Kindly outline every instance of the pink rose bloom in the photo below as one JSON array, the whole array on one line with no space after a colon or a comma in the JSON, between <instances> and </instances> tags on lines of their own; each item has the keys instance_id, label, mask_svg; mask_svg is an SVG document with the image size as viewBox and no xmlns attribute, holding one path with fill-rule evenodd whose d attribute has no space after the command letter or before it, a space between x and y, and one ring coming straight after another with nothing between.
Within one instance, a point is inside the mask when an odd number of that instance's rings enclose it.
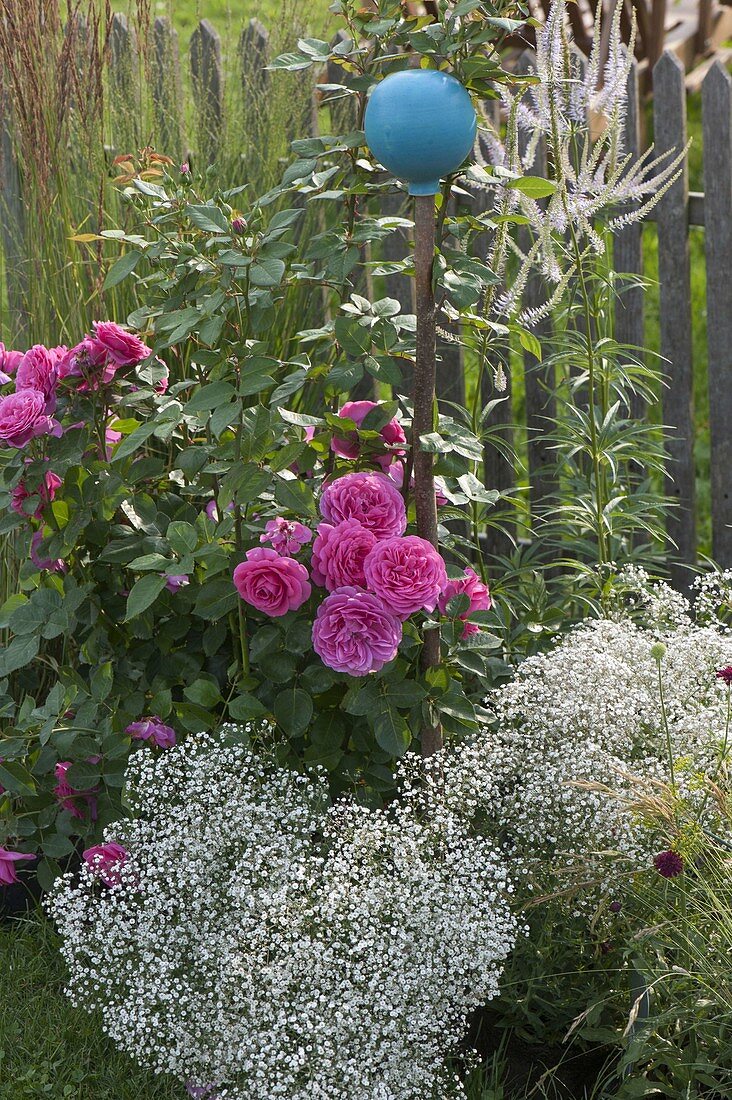
<instances>
[{"instance_id":1,"label":"pink rose bloom","mask_svg":"<svg viewBox=\"0 0 732 1100\"><path fill-rule=\"evenodd\" d=\"M0 341L0 370L7 378L14 375L20 362L23 357L23 352L7 349L4 344Z\"/></svg>"},{"instance_id":2,"label":"pink rose bloom","mask_svg":"<svg viewBox=\"0 0 732 1100\"><path fill-rule=\"evenodd\" d=\"M30 554L31 560L36 567L41 570L47 570L53 572L65 573L67 569L65 562L61 559L49 559L41 558L39 554L39 546L43 539L43 531L40 529L35 531L31 539Z\"/></svg>"},{"instance_id":3,"label":"pink rose bloom","mask_svg":"<svg viewBox=\"0 0 732 1100\"><path fill-rule=\"evenodd\" d=\"M390 538L405 533L407 521L405 505L401 495L390 479L381 472L354 472L340 477L326 486L321 495L320 509L325 520L334 525L349 519L356 519L379 539Z\"/></svg>"},{"instance_id":4,"label":"pink rose bloom","mask_svg":"<svg viewBox=\"0 0 732 1100\"><path fill-rule=\"evenodd\" d=\"M439 600L439 608L442 613L446 615L448 602L456 595L464 593L470 598L470 604L468 609L458 617L465 622L463 638L481 631L478 625L466 621L471 613L490 609L493 603L489 590L472 568L465 568L464 577L454 580L449 580L442 590Z\"/></svg>"},{"instance_id":5,"label":"pink rose bloom","mask_svg":"<svg viewBox=\"0 0 732 1100\"><path fill-rule=\"evenodd\" d=\"M241 598L255 608L271 617L278 617L301 607L311 595L311 588L306 568L293 558L280 556L275 550L261 547L247 551L246 560L237 566L233 575L234 583Z\"/></svg>"},{"instance_id":6,"label":"pink rose bloom","mask_svg":"<svg viewBox=\"0 0 732 1100\"><path fill-rule=\"evenodd\" d=\"M189 585L190 581L188 575L171 575L161 574L161 576L166 576L166 584L165 586L168 591L174 594L179 591L180 588Z\"/></svg>"},{"instance_id":7,"label":"pink rose bloom","mask_svg":"<svg viewBox=\"0 0 732 1100\"><path fill-rule=\"evenodd\" d=\"M10 851L4 847L0 847L0 885L8 886L18 882L15 863L25 860L34 860L36 856Z\"/></svg>"},{"instance_id":8,"label":"pink rose bloom","mask_svg":"<svg viewBox=\"0 0 732 1100\"><path fill-rule=\"evenodd\" d=\"M277 517L267 522L265 526L265 533L260 536L260 543L271 542L273 549L282 556L291 556L299 552L305 544L312 540L312 531L302 523L289 521L281 517Z\"/></svg>"},{"instance_id":9,"label":"pink rose bloom","mask_svg":"<svg viewBox=\"0 0 732 1100\"><path fill-rule=\"evenodd\" d=\"M318 609L312 635L314 649L325 665L337 671L356 676L363 676L379 670L396 656L402 636L402 622L379 597L354 587L346 586L327 596Z\"/></svg>"},{"instance_id":10,"label":"pink rose bloom","mask_svg":"<svg viewBox=\"0 0 732 1100\"><path fill-rule=\"evenodd\" d=\"M94 379L95 389L99 382L108 382L112 380L117 369L115 364L110 362L106 349L100 343L90 336L86 336L80 343L68 350L57 364L59 379L70 377L82 377L89 380ZM84 390L88 388L87 382L79 389Z\"/></svg>"},{"instance_id":11,"label":"pink rose bloom","mask_svg":"<svg viewBox=\"0 0 732 1100\"><path fill-rule=\"evenodd\" d=\"M31 439L48 434L58 436L62 434L61 426L47 414L46 398L43 392L31 389L24 389L0 398L0 446L5 445L22 449Z\"/></svg>"},{"instance_id":12,"label":"pink rose bloom","mask_svg":"<svg viewBox=\"0 0 732 1100\"><path fill-rule=\"evenodd\" d=\"M23 506L24 502L32 496L40 497L40 503L32 515L39 519L46 504L54 500L57 490L63 484L62 479L50 470L45 475L42 483L33 493L29 490L24 480L21 480L11 493L11 507L18 515L26 515Z\"/></svg>"},{"instance_id":13,"label":"pink rose bloom","mask_svg":"<svg viewBox=\"0 0 732 1100\"><path fill-rule=\"evenodd\" d=\"M70 786L66 778L66 774L72 763L67 761L56 764L55 769L57 784L53 791L62 809L67 810L73 818L84 819L85 811L78 804L79 800L86 801L92 822L97 818L97 801L95 795L96 787L88 791L80 791Z\"/></svg>"},{"instance_id":14,"label":"pink rose bloom","mask_svg":"<svg viewBox=\"0 0 732 1100\"><path fill-rule=\"evenodd\" d=\"M339 411L338 416L351 420L359 427L372 409L377 408L379 403L367 400L347 402ZM349 459L356 459L360 454L361 446L357 433L349 432L343 437L334 436L331 442L332 449L336 454ZM406 444L406 436L399 421L395 417L380 430L380 435L385 445L396 448L396 444ZM385 455L376 457L375 461L386 471L392 462L394 455L404 455L404 449L394 449Z\"/></svg>"},{"instance_id":15,"label":"pink rose bloom","mask_svg":"<svg viewBox=\"0 0 732 1100\"><path fill-rule=\"evenodd\" d=\"M129 725L125 731L132 739L146 740L151 742L161 749L173 747L176 743L176 734L172 728L164 724L159 716L154 715L143 718Z\"/></svg>"},{"instance_id":16,"label":"pink rose bloom","mask_svg":"<svg viewBox=\"0 0 732 1100\"><path fill-rule=\"evenodd\" d=\"M16 390L35 390L43 393L46 400L46 411L51 414L54 410L56 403L56 390L58 379L57 361L58 357L55 352L48 349L41 345L34 345L24 354L17 368L16 381Z\"/></svg>"},{"instance_id":17,"label":"pink rose bloom","mask_svg":"<svg viewBox=\"0 0 732 1100\"><path fill-rule=\"evenodd\" d=\"M392 538L377 543L364 562L364 572L368 588L382 599L402 619L421 609L433 611L437 604L440 593L448 581L444 561L438 552L428 541L417 536L408 536L403 538Z\"/></svg>"},{"instance_id":18,"label":"pink rose bloom","mask_svg":"<svg viewBox=\"0 0 732 1100\"><path fill-rule=\"evenodd\" d=\"M344 521L334 526L325 522L319 525L314 545L311 568L313 582L331 591L344 586L366 588L364 573L364 560L377 542L376 535L357 520L352 519Z\"/></svg>"},{"instance_id":19,"label":"pink rose bloom","mask_svg":"<svg viewBox=\"0 0 732 1100\"><path fill-rule=\"evenodd\" d=\"M94 338L97 344L104 348L109 358L119 367L135 365L149 357L153 352L135 334L131 333L114 322L108 321L94 323L95 334Z\"/></svg>"},{"instance_id":20,"label":"pink rose bloom","mask_svg":"<svg viewBox=\"0 0 732 1100\"><path fill-rule=\"evenodd\" d=\"M94 875L100 879L106 886L114 886L121 882L120 870L128 860L128 853L122 846L114 842L107 842L100 845L90 847L83 852L83 860L89 867Z\"/></svg>"}]
</instances>

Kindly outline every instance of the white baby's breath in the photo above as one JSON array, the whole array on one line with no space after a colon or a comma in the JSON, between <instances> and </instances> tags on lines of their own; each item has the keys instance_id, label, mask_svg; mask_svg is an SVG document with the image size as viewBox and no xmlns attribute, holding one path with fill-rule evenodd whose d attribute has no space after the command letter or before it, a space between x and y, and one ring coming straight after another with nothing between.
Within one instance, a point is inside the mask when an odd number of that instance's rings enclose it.
<instances>
[{"instance_id":1,"label":"white baby's breath","mask_svg":"<svg viewBox=\"0 0 732 1100\"><path fill-rule=\"evenodd\" d=\"M429 1100L460 1094L460 1086L448 1061L463 1036L467 1012L496 995L502 963L515 940L516 927L506 900L508 885L505 868L487 839L469 835L462 819L436 804L429 819L421 821L410 799L381 812L344 802L330 807L323 777L304 777L267 764L228 732L225 739L203 738L155 757L137 754L129 783L133 820L115 825L108 834L130 852L119 887L103 888L87 868L61 881L51 902L70 972L69 992L76 1005L101 1011L108 1035L142 1064L198 1086L215 1084L218 1096L243 1100Z\"/></svg>"}]
</instances>

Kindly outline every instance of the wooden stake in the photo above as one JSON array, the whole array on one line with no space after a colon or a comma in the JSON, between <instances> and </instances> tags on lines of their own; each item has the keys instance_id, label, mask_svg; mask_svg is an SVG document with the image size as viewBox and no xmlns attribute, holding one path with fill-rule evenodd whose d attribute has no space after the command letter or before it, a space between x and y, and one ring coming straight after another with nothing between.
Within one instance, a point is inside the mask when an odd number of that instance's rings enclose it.
<instances>
[{"instance_id":1,"label":"wooden stake","mask_svg":"<svg viewBox=\"0 0 732 1100\"><path fill-rule=\"evenodd\" d=\"M433 455L420 447L420 437L431 432L434 426L436 366L435 302L432 282L435 239L435 207L433 195L415 196L415 268L417 328L413 399L414 408L412 438L416 522L418 535L438 547L437 524ZM440 661L440 633L438 628L424 632L422 663L424 668L439 666ZM424 725L421 736L422 754L425 758L434 755L442 746L441 726Z\"/></svg>"}]
</instances>

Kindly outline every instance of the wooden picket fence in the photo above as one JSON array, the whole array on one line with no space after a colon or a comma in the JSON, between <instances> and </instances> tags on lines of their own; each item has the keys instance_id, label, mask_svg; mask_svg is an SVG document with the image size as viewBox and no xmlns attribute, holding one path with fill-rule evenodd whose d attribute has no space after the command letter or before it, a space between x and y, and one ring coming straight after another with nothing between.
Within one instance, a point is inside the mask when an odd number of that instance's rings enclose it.
<instances>
[{"instance_id":1,"label":"wooden picket fence","mask_svg":"<svg viewBox=\"0 0 732 1100\"><path fill-rule=\"evenodd\" d=\"M723 567L732 567L732 492L728 480L732 472L732 80L718 61L710 69L703 83L704 194L689 193L688 165L652 213L657 223L660 291L660 348L669 382L663 393L663 422L668 425L669 491L678 505L669 519L668 533L677 546L681 562L693 564L697 558L689 233L704 227L706 246L708 361L710 412L713 556ZM237 65L226 65L220 36L208 20L203 20L192 34L189 57L192 90L207 131L198 151L213 160L224 129L225 79L237 81L245 110L253 89L267 89L270 52L268 31L253 19L240 36ZM181 105L180 50L176 32L167 18L156 18L152 32L156 76L150 88L161 151L183 158L188 150ZM550 489L545 429L552 412L551 381L529 352L524 357L525 420L530 504L534 504ZM658 152L681 150L687 141L684 69L675 54L666 50L654 69L655 142ZM24 211L22 185L13 156L12 118L0 117L0 226L8 276L7 299L11 310L18 290L12 275L23 240L16 230ZM139 91L135 86L137 43L124 15L116 14L113 21L109 55L110 83L134 112ZM630 284L617 300L616 330L619 343L644 347L644 290ZM464 401L465 374L458 344L442 341L437 385L443 400ZM626 227L616 240L614 260L617 271L642 275L642 225ZM641 149L641 103L635 66L630 77L626 140L631 151ZM496 450L486 455L486 482L493 488L512 489L517 472ZM387 278L388 294L400 301L405 312L412 312L412 284L403 274ZM318 127L317 104L328 100L313 90L311 110L291 122L294 138ZM401 231L387 238L381 260L403 259L412 250L408 234ZM527 306L542 304L545 292L538 278L529 281L523 302ZM331 104L332 125L348 124L349 102L341 100ZM405 197L396 193L385 200L384 213L404 213L408 208ZM515 417L509 396L496 410L508 434ZM341 82L341 69L317 77L323 82ZM542 153L538 150L533 173L543 172Z\"/></svg>"}]
</instances>

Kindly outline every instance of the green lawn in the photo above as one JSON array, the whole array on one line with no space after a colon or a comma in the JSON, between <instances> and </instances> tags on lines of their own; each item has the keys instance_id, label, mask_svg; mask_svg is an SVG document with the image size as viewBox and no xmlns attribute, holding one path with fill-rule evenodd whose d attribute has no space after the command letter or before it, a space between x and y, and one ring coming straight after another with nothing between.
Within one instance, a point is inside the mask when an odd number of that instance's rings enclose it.
<instances>
[{"instance_id":1,"label":"green lawn","mask_svg":"<svg viewBox=\"0 0 732 1100\"><path fill-rule=\"evenodd\" d=\"M201 18L205 17L214 25L223 38L231 31L238 35L241 25L253 17L260 19L268 29L274 28L283 18L283 9L287 18L309 26L309 30L320 33L328 20L336 30L336 17L328 14L329 0L152 0L153 15L169 15L174 21L182 38L182 45L186 44L191 32ZM290 18L294 13L296 20Z\"/></svg>"},{"instance_id":2,"label":"green lawn","mask_svg":"<svg viewBox=\"0 0 732 1100\"><path fill-rule=\"evenodd\" d=\"M183 1100L186 1092L178 1085L168 1083L138 1069L129 1058L119 1053L103 1034L98 1019L72 1008L63 995L64 967L57 949L57 940L48 923L32 920L0 926L0 1100L108 1100Z\"/></svg>"}]
</instances>

